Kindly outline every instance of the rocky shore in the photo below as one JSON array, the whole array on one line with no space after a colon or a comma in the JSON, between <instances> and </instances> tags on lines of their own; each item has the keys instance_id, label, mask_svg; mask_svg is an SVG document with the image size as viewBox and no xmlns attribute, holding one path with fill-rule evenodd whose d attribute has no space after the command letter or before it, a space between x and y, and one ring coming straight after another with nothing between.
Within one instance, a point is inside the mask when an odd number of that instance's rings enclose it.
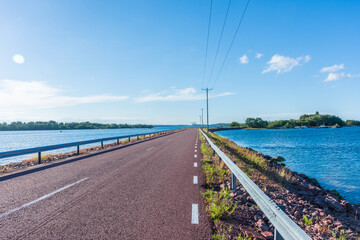
<instances>
[{"instance_id":1,"label":"rocky shore","mask_svg":"<svg viewBox=\"0 0 360 240\"><path fill-rule=\"evenodd\" d=\"M284 159L280 157L274 158L262 154L248 148L241 148L231 141L220 137L218 135L210 134L211 139L216 142L217 146L231 158L273 201L279 205L284 206L286 214L296 223L313 239L360 239L360 222L359 218L360 206L347 202L335 191L324 190L315 179L311 179L305 175L292 172L281 163ZM236 239L239 235L248 237L252 239L273 239L274 228L246 191L241 185L235 190L230 193L233 201L237 203L237 208L231 217L225 219L221 219L220 223L214 224L214 232L224 232L224 229L232 229L226 232L226 239ZM230 179L228 178L224 183L219 185L220 189L229 187ZM251 158L256 159L258 163L253 163ZM223 163L219 167L226 168ZM211 156L217 161L217 156ZM281 173L278 176L274 173Z\"/></svg>"}]
</instances>

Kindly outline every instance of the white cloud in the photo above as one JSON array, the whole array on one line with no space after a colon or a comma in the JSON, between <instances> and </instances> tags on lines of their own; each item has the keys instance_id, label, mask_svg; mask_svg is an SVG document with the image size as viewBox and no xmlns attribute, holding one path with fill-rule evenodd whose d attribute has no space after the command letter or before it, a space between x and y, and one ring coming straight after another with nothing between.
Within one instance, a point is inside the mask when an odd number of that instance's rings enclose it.
<instances>
[{"instance_id":1,"label":"white cloud","mask_svg":"<svg viewBox=\"0 0 360 240\"><path fill-rule=\"evenodd\" d=\"M335 80L345 79L349 79L357 77L350 74L347 74L343 72L339 73L336 73L330 72L327 77L324 81L324 82L337 81Z\"/></svg>"},{"instance_id":2,"label":"white cloud","mask_svg":"<svg viewBox=\"0 0 360 240\"><path fill-rule=\"evenodd\" d=\"M239 58L239 60L241 64L245 64L249 62L249 60L247 56L246 55L245 53L243 56Z\"/></svg>"},{"instance_id":3,"label":"white cloud","mask_svg":"<svg viewBox=\"0 0 360 240\"><path fill-rule=\"evenodd\" d=\"M311 59L310 55L307 55L303 57L293 58L288 57L279 55L280 54L275 54L267 63L269 66L261 73L272 72L270 71L275 71L278 73L289 72L296 66L300 65L300 64L309 62Z\"/></svg>"},{"instance_id":4,"label":"white cloud","mask_svg":"<svg viewBox=\"0 0 360 240\"><path fill-rule=\"evenodd\" d=\"M18 64L23 64L25 60L23 56L19 54L17 54L13 56L13 61Z\"/></svg>"},{"instance_id":5,"label":"white cloud","mask_svg":"<svg viewBox=\"0 0 360 240\"><path fill-rule=\"evenodd\" d=\"M171 89L170 92L163 92L149 95L137 98L134 98L134 101L138 103L146 102L161 101L188 101L201 100L205 99L205 95L203 93L199 93L193 88L187 88L183 89ZM209 98L214 98L224 96L234 95L236 93L228 92L224 92L224 93L213 95L210 94Z\"/></svg>"},{"instance_id":6,"label":"white cloud","mask_svg":"<svg viewBox=\"0 0 360 240\"><path fill-rule=\"evenodd\" d=\"M326 72L334 72L344 69L344 64L340 64L340 65L335 64L335 65L327 67L324 67L319 71L323 73Z\"/></svg>"},{"instance_id":7,"label":"white cloud","mask_svg":"<svg viewBox=\"0 0 360 240\"><path fill-rule=\"evenodd\" d=\"M30 82L4 79L6 80L0 80L0 110L14 111L16 109L47 108L52 108L82 104L91 103L95 103L113 101L122 101L129 98L126 96L101 95L78 97L60 95L61 90L50 86L43 82L35 81Z\"/></svg>"},{"instance_id":8,"label":"white cloud","mask_svg":"<svg viewBox=\"0 0 360 240\"><path fill-rule=\"evenodd\" d=\"M259 53L257 53L255 57L255 58L259 59L264 56L263 54Z\"/></svg>"},{"instance_id":9,"label":"white cloud","mask_svg":"<svg viewBox=\"0 0 360 240\"><path fill-rule=\"evenodd\" d=\"M304 63L306 63L310 61L311 60L311 56L310 55L306 55L303 59Z\"/></svg>"}]
</instances>

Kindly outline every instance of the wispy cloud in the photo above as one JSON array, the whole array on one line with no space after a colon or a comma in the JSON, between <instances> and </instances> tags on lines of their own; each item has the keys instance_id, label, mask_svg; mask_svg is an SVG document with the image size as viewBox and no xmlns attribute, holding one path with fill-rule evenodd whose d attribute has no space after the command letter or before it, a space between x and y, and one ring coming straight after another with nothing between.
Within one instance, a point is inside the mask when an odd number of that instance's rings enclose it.
<instances>
[{"instance_id":1,"label":"wispy cloud","mask_svg":"<svg viewBox=\"0 0 360 240\"><path fill-rule=\"evenodd\" d=\"M282 56L278 54L275 54L267 63L269 66L261 73L272 72L270 71L275 71L278 73L289 72L296 66L300 65L300 64L309 62L311 60L311 56L307 55L303 57L291 58L286 56Z\"/></svg>"},{"instance_id":2,"label":"wispy cloud","mask_svg":"<svg viewBox=\"0 0 360 240\"><path fill-rule=\"evenodd\" d=\"M319 71L323 73L329 73L324 81L325 82L330 82L339 80L344 79L350 79L358 77L360 75L353 75L349 73L341 72L337 72L339 71L343 69L344 69L344 64L335 64L335 65L327 67L324 67Z\"/></svg>"},{"instance_id":3,"label":"wispy cloud","mask_svg":"<svg viewBox=\"0 0 360 240\"><path fill-rule=\"evenodd\" d=\"M82 104L115 101L123 101L129 98L126 96L102 95L84 96L80 97L74 96L66 96L61 94L61 89L55 88L48 85L44 82L34 81L28 82L24 81L10 80L4 79L6 80L0 80L0 108L3 110L26 109L33 108L52 108Z\"/></svg>"},{"instance_id":4,"label":"wispy cloud","mask_svg":"<svg viewBox=\"0 0 360 240\"><path fill-rule=\"evenodd\" d=\"M332 72L330 73L329 73L327 77L324 81L324 82L328 82L344 79L349 79L357 77L351 74L347 74L343 72L339 73L336 73Z\"/></svg>"},{"instance_id":5,"label":"wispy cloud","mask_svg":"<svg viewBox=\"0 0 360 240\"><path fill-rule=\"evenodd\" d=\"M134 102L141 103L145 102L164 101L188 101L201 100L205 99L205 95L202 93L197 93L196 89L189 87L191 88L179 89L172 89L168 91L152 94L147 95L142 97L134 98ZM225 92L220 94L214 95L210 94L208 98L213 98L225 96L233 95L236 93L229 92Z\"/></svg>"},{"instance_id":6,"label":"wispy cloud","mask_svg":"<svg viewBox=\"0 0 360 240\"><path fill-rule=\"evenodd\" d=\"M334 72L344 69L344 64L338 64L340 65L335 64L335 65L327 67L324 67L319 71L323 73L326 72Z\"/></svg>"},{"instance_id":7,"label":"wispy cloud","mask_svg":"<svg viewBox=\"0 0 360 240\"><path fill-rule=\"evenodd\" d=\"M255 58L259 59L264 56L262 53L257 53L255 56Z\"/></svg>"},{"instance_id":8,"label":"wispy cloud","mask_svg":"<svg viewBox=\"0 0 360 240\"><path fill-rule=\"evenodd\" d=\"M239 62L242 64L245 64L249 62L249 60L246 54L243 55L243 56L239 58Z\"/></svg>"}]
</instances>

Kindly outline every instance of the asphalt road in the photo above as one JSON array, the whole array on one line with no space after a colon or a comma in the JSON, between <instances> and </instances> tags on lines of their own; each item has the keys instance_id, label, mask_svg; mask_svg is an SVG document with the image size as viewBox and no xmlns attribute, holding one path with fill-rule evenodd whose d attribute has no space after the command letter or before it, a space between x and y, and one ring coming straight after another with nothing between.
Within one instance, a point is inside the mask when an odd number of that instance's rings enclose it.
<instances>
[{"instance_id":1,"label":"asphalt road","mask_svg":"<svg viewBox=\"0 0 360 240\"><path fill-rule=\"evenodd\" d=\"M199 149L198 132L194 128L164 136L126 147L107 150L54 163L45 167L38 167L36 172L27 170L22 172L0 177L0 239L210 239L211 233L210 219L206 216L203 200L200 194L201 186L205 180L201 170L201 166Z\"/></svg>"}]
</instances>

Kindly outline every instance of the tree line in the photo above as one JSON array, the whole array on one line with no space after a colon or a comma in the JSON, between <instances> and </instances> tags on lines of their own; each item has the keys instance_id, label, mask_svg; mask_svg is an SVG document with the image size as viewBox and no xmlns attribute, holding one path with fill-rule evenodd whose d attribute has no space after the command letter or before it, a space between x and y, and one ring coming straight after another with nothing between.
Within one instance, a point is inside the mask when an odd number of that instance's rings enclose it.
<instances>
[{"instance_id":1,"label":"tree line","mask_svg":"<svg viewBox=\"0 0 360 240\"><path fill-rule=\"evenodd\" d=\"M109 124L96 123L86 122L72 122L68 123L52 121L48 121L24 122L18 121L7 124L9 123L3 122L5 123L0 123L0 131L28 130L57 130L80 129L107 129L130 128L153 128L153 125L137 124L117 124L113 123Z\"/></svg>"},{"instance_id":2,"label":"tree line","mask_svg":"<svg viewBox=\"0 0 360 240\"><path fill-rule=\"evenodd\" d=\"M337 126L341 127L346 126L360 126L360 121L356 120L349 120L343 121L340 117L333 115L323 115L318 112L314 114L305 114L300 116L299 119L268 121L264 120L261 118L247 118L245 122L245 126L251 128L291 128L303 126L310 127L318 127L322 125L329 126ZM236 122L232 122L229 126L235 127L241 125Z\"/></svg>"}]
</instances>

